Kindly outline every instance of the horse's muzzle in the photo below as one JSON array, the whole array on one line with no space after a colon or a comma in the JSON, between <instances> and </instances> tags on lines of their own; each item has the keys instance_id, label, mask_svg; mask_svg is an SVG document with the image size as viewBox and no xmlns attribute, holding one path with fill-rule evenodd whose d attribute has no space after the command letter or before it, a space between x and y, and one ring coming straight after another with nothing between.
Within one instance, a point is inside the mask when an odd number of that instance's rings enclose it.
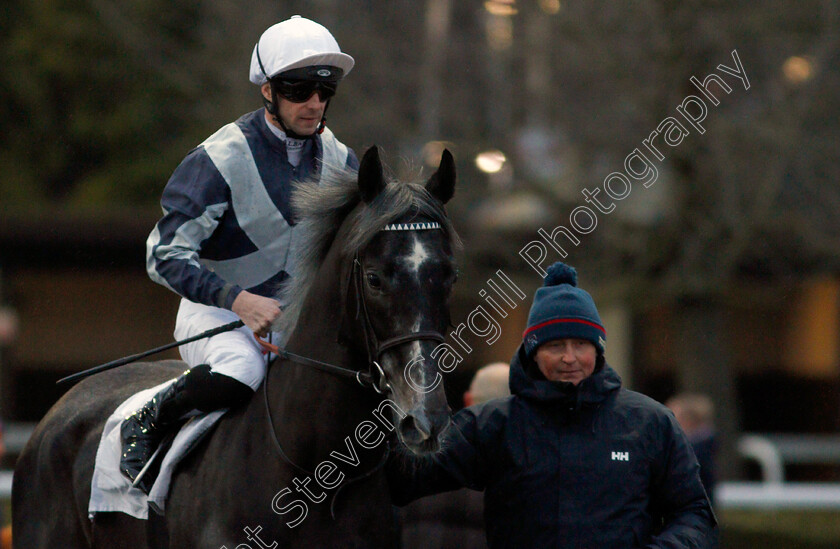
<instances>
[{"instance_id":1,"label":"horse's muzzle","mask_svg":"<svg viewBox=\"0 0 840 549\"><path fill-rule=\"evenodd\" d=\"M427 414L411 412L401 419L398 427L400 438L407 448L416 454L425 454L437 451L440 445L439 436L445 429L449 422L448 414L435 414L430 418Z\"/></svg>"}]
</instances>

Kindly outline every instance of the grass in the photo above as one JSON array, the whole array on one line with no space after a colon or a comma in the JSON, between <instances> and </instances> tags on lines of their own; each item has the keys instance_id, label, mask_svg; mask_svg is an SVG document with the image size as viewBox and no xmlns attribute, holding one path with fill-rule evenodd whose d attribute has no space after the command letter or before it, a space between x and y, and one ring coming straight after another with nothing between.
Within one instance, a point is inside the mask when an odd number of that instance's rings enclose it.
<instances>
[{"instance_id":1,"label":"grass","mask_svg":"<svg viewBox=\"0 0 840 549\"><path fill-rule=\"evenodd\" d=\"M717 513L721 524L723 549L752 549L756 548L775 549L836 549L840 547L840 511L804 510L785 510L781 511L763 510L730 510Z\"/></svg>"}]
</instances>

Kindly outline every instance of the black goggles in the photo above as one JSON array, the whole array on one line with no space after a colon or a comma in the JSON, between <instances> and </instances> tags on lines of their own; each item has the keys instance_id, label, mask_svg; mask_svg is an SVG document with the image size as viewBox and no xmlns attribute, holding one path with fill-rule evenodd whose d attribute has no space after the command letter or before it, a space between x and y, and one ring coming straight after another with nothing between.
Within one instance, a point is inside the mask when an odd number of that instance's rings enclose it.
<instances>
[{"instance_id":1,"label":"black goggles","mask_svg":"<svg viewBox=\"0 0 840 549\"><path fill-rule=\"evenodd\" d=\"M335 95L338 84L344 74L341 68L321 65L305 67L284 72L271 78L271 85L278 95L292 102L299 103L306 102L314 93L318 93L321 101L326 101Z\"/></svg>"},{"instance_id":2,"label":"black goggles","mask_svg":"<svg viewBox=\"0 0 840 549\"><path fill-rule=\"evenodd\" d=\"M313 94L318 93L320 100L325 101L329 99L335 95L337 88L338 82L303 80L289 80L276 78L271 80L272 87L279 96L289 101L296 103L301 103L305 102L311 98Z\"/></svg>"}]
</instances>

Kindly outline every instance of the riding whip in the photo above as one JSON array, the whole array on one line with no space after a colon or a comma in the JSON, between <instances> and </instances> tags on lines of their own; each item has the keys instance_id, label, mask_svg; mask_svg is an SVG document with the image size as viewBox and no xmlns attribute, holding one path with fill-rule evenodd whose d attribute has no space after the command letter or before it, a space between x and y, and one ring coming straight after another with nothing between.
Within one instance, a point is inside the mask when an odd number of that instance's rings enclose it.
<instances>
[{"instance_id":1,"label":"riding whip","mask_svg":"<svg viewBox=\"0 0 840 549\"><path fill-rule=\"evenodd\" d=\"M177 341L136 354L121 358L89 369L63 378L57 381L57 384L79 380L94 374L115 368L163 351L195 341L240 328L245 325L241 319L233 322L211 329L191 337Z\"/></svg>"}]
</instances>

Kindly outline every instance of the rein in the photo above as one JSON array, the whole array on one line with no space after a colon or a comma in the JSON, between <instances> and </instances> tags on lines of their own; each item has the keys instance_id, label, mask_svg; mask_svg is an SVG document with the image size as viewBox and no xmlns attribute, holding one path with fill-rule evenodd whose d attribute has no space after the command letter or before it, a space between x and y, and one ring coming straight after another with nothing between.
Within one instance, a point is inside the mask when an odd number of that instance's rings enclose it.
<instances>
[{"instance_id":1,"label":"rein","mask_svg":"<svg viewBox=\"0 0 840 549\"><path fill-rule=\"evenodd\" d=\"M309 366L322 371L341 377L355 379L362 387L373 386L371 373L354 370L292 353L261 339L255 335L258 342L265 352L269 352L278 356L305 366Z\"/></svg>"},{"instance_id":2,"label":"rein","mask_svg":"<svg viewBox=\"0 0 840 549\"><path fill-rule=\"evenodd\" d=\"M277 436L275 427L270 408L268 396L268 371L263 384L263 391L264 401L270 434L270 438L283 461L295 469L297 472L309 477L313 477L314 473L309 471L291 460L285 452ZM333 494L330 505L330 514L332 519L335 520L335 504L338 495L345 486L366 479L383 468L390 453L390 442L386 440L386 447L377 465L370 470L355 477L349 479L340 485Z\"/></svg>"}]
</instances>

